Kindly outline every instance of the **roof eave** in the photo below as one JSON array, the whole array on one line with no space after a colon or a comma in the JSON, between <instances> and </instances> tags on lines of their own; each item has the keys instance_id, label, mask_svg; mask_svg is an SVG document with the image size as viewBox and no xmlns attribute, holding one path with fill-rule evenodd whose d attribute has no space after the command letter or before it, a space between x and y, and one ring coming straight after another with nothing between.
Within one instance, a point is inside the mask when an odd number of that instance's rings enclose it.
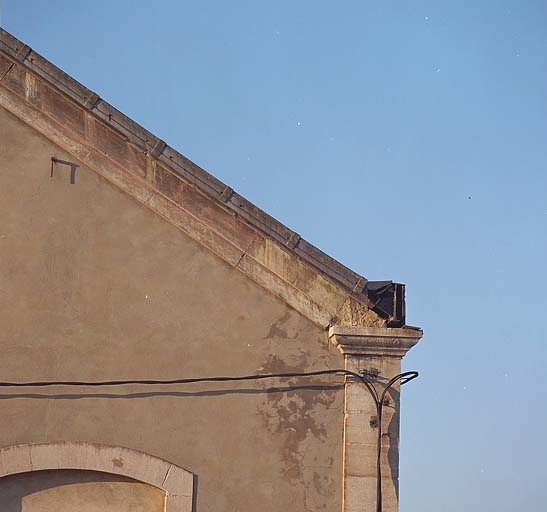
<instances>
[{"instance_id":1,"label":"roof eave","mask_svg":"<svg viewBox=\"0 0 547 512\"><path fill-rule=\"evenodd\" d=\"M402 326L405 322L404 285L390 282L370 282L321 251L168 145L153 134L129 118L10 34L0 28L0 104L42 133L82 162L159 214L314 321L326 328L333 324ZM206 219L199 210L206 202L209 208ZM203 235L204 226L215 234Z\"/></svg>"}]
</instances>

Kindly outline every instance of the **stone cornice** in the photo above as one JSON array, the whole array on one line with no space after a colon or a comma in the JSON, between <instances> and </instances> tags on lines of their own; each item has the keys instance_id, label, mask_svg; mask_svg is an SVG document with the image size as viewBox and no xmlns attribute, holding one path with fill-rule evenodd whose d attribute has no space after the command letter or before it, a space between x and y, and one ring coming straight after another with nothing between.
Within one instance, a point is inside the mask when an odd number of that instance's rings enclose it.
<instances>
[{"instance_id":1,"label":"stone cornice","mask_svg":"<svg viewBox=\"0 0 547 512\"><path fill-rule=\"evenodd\" d=\"M420 329L408 328L384 328L343 326L335 325L329 328L329 338L342 354L347 355L371 356L376 357L403 357L421 338L423 334Z\"/></svg>"},{"instance_id":2,"label":"stone cornice","mask_svg":"<svg viewBox=\"0 0 547 512\"><path fill-rule=\"evenodd\" d=\"M0 28L0 105L62 149L80 164L92 170L175 226L187 235L323 328L334 324L374 326L404 322L404 285L388 282L370 282L327 255L264 212L103 100L97 95L67 75L30 48ZM50 161L43 164L48 170Z\"/></svg>"}]
</instances>

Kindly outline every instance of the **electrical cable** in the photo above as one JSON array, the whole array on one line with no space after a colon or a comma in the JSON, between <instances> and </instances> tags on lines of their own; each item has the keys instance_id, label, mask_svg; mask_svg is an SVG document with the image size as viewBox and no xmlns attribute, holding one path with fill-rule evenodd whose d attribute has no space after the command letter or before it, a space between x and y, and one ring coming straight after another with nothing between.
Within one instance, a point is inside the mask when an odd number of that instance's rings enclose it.
<instances>
[{"instance_id":1,"label":"electrical cable","mask_svg":"<svg viewBox=\"0 0 547 512\"><path fill-rule=\"evenodd\" d=\"M101 381L47 381L25 382L0 382L0 387L39 387L62 386L98 387L133 385L169 385L214 382L227 382L248 381L281 378L279 379L333 375L346 376L355 378L366 387L376 406L378 435L377 436L377 450L376 471L377 481L376 512L382 512L382 485L381 462L382 416L385 397L388 391L398 382L403 385L418 377L418 372L414 371L404 372L387 381L380 395L364 371L362 374L343 369L330 369L307 372L292 372L248 375L231 377L226 376L208 377L184 378L165 380L123 380Z\"/></svg>"},{"instance_id":2,"label":"electrical cable","mask_svg":"<svg viewBox=\"0 0 547 512\"><path fill-rule=\"evenodd\" d=\"M241 376L225 376L184 378L165 380L123 380L101 381L47 381L25 382L0 382L0 387L34 387L57 386L106 386L129 385L163 385L184 384L204 382L222 382L235 381L258 380L272 378L282 378L305 377L328 375L346 375L355 377L361 380L364 378L357 373L348 370L335 369L331 370L323 370L308 372L294 372L282 373L260 374Z\"/></svg>"}]
</instances>

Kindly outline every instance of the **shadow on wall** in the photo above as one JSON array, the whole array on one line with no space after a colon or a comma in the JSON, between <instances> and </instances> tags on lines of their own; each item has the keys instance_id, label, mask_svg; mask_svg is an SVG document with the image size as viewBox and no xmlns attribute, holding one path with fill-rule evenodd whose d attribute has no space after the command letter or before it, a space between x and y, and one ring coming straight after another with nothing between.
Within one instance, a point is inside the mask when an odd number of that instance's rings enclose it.
<instances>
[{"instance_id":1,"label":"shadow on wall","mask_svg":"<svg viewBox=\"0 0 547 512\"><path fill-rule=\"evenodd\" d=\"M92 471L72 470L48 470L7 476L0 479L0 508L2 512L149 512L164 512L165 491L157 488L122 476Z\"/></svg>"},{"instance_id":2,"label":"shadow on wall","mask_svg":"<svg viewBox=\"0 0 547 512\"><path fill-rule=\"evenodd\" d=\"M399 486L398 482L399 462L399 450L398 443L390 443L388 454L388 459L391 475L391 481L395 482L395 488L397 499L399 501ZM395 439L399 439L399 415L395 412L390 421L387 431L390 440ZM391 403L384 406L398 411L400 406L400 392L396 389L392 388L388 393Z\"/></svg>"},{"instance_id":3,"label":"shadow on wall","mask_svg":"<svg viewBox=\"0 0 547 512\"><path fill-rule=\"evenodd\" d=\"M230 395L235 394L252 395L256 395L306 390L317 391L335 391L343 389L343 385L304 385L300 386L287 386L263 388L222 389L192 392L172 391L131 392L127 393L93 393L89 392L81 393L59 393L55 394L39 393L26 393L0 394L0 400L5 400L22 398L37 399L53 399L76 400L90 398L121 399L128 399L158 397L204 397Z\"/></svg>"}]
</instances>

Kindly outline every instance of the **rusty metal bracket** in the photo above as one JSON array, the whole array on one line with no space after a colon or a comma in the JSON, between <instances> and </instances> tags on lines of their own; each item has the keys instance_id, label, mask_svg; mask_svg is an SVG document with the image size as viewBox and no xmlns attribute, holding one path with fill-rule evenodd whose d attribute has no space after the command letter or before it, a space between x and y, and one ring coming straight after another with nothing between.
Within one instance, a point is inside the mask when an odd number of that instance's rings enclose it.
<instances>
[{"instance_id":1,"label":"rusty metal bracket","mask_svg":"<svg viewBox=\"0 0 547 512\"><path fill-rule=\"evenodd\" d=\"M70 167L70 184L75 184L76 170L81 166L73 162L62 160L55 157L51 157L51 165L50 178L53 178L54 173L54 169L56 165L65 165Z\"/></svg>"}]
</instances>

